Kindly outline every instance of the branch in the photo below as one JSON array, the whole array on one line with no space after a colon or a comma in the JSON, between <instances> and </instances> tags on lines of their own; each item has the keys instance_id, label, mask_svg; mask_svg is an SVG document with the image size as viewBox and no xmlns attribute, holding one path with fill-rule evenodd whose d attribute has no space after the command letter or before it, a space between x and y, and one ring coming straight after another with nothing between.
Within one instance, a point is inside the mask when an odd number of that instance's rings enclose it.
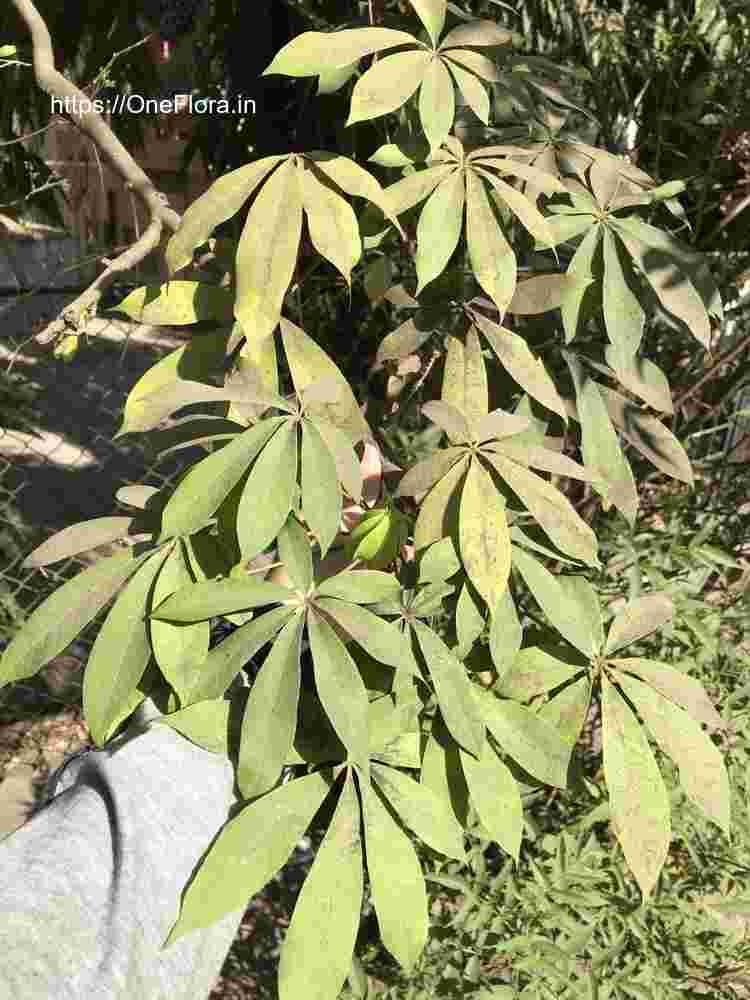
<instances>
[{"instance_id":1,"label":"branch","mask_svg":"<svg viewBox=\"0 0 750 1000\"><path fill-rule=\"evenodd\" d=\"M34 74L39 87L51 97L65 101L66 111L78 128L89 136L130 190L135 192L149 212L150 223L140 238L114 261L105 260L105 270L88 289L64 310L35 340L41 344L47 344L67 332L83 333L87 320L93 316L105 288L111 284L119 274L137 265L158 245L164 227L173 232L180 224L180 215L169 207L167 196L159 192L101 116L92 108L86 94L56 70L51 38L47 26L31 0L11 0L30 33L32 41Z\"/></svg>"}]
</instances>

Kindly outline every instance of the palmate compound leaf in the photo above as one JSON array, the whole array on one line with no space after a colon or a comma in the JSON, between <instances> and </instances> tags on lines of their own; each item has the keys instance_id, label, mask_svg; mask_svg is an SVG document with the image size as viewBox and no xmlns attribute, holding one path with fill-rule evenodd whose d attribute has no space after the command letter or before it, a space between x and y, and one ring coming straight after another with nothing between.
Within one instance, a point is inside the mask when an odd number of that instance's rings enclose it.
<instances>
[{"instance_id":1,"label":"palmate compound leaf","mask_svg":"<svg viewBox=\"0 0 750 1000\"><path fill-rule=\"evenodd\" d=\"M285 783L264 796L243 807L239 813L226 823L206 854L184 894L180 914L165 943L165 948L193 930L207 928L232 912L239 919L251 898L262 889L288 859L330 791L330 786L321 773L317 772Z\"/></svg>"},{"instance_id":2,"label":"palmate compound leaf","mask_svg":"<svg viewBox=\"0 0 750 1000\"><path fill-rule=\"evenodd\" d=\"M180 224L168 243L165 255L170 274L175 273L191 261L194 250L204 243L217 226L234 216L268 174L285 157L277 155L259 160L226 174L214 182L208 190L191 204L184 214Z\"/></svg>"},{"instance_id":3,"label":"palmate compound leaf","mask_svg":"<svg viewBox=\"0 0 750 1000\"><path fill-rule=\"evenodd\" d=\"M606 656L649 635L673 619L675 609L672 600L666 593L651 593L628 602L624 609L617 614L610 626L609 633L604 651Z\"/></svg>"},{"instance_id":4,"label":"palmate compound leaf","mask_svg":"<svg viewBox=\"0 0 750 1000\"><path fill-rule=\"evenodd\" d=\"M146 621L152 587L156 576L169 554L166 548L154 553L136 572L119 595L98 633L85 668L83 687L83 705L84 715L95 743L100 746L108 739L123 719L123 711L141 679L151 657L151 652Z\"/></svg>"},{"instance_id":5,"label":"palmate compound leaf","mask_svg":"<svg viewBox=\"0 0 750 1000\"><path fill-rule=\"evenodd\" d=\"M477 457L471 460L461 495L459 514L459 543L462 562L469 578L489 608L494 610L507 587L511 565L511 545L504 499L495 486L490 476Z\"/></svg>"},{"instance_id":6,"label":"palmate compound leaf","mask_svg":"<svg viewBox=\"0 0 750 1000\"><path fill-rule=\"evenodd\" d=\"M552 574L539 562L518 546L512 545L512 560L514 568L519 571L531 593L549 620L561 635L585 656L590 657L594 655L595 637L589 624L581 613L576 601L568 596L556 577Z\"/></svg>"},{"instance_id":7,"label":"palmate compound leaf","mask_svg":"<svg viewBox=\"0 0 750 1000\"><path fill-rule=\"evenodd\" d=\"M492 450L486 449L481 453L519 498L539 525L561 551L589 565L597 565L597 539L591 528L583 521L570 502L558 489L542 478L503 454L501 445L495 445Z\"/></svg>"},{"instance_id":8,"label":"palmate compound leaf","mask_svg":"<svg viewBox=\"0 0 750 1000\"><path fill-rule=\"evenodd\" d=\"M22 628L13 638L0 659L0 686L33 676L70 644L154 551L136 554L131 548L101 560L61 586L33 611Z\"/></svg>"},{"instance_id":9,"label":"palmate compound leaf","mask_svg":"<svg viewBox=\"0 0 750 1000\"><path fill-rule=\"evenodd\" d=\"M372 769L372 779L403 823L425 843L434 850L448 857L460 860L465 859L464 840L464 831L446 802L428 787L397 769L373 762Z\"/></svg>"},{"instance_id":10,"label":"palmate compound leaf","mask_svg":"<svg viewBox=\"0 0 750 1000\"><path fill-rule=\"evenodd\" d=\"M671 758L679 770L681 785L685 793L696 805L706 817L714 822L729 836L730 830L731 794L728 774L719 749L688 714L651 687L637 679L618 673L616 679L643 719L662 750Z\"/></svg>"},{"instance_id":11,"label":"palmate compound leaf","mask_svg":"<svg viewBox=\"0 0 750 1000\"><path fill-rule=\"evenodd\" d=\"M567 773L571 749L551 724L533 712L511 700L500 699L496 694L473 685L471 690L485 725L499 745L501 749L521 765L528 773L542 782L563 788L567 787Z\"/></svg>"},{"instance_id":12,"label":"palmate compound leaf","mask_svg":"<svg viewBox=\"0 0 750 1000\"><path fill-rule=\"evenodd\" d=\"M306 407L306 415L315 421L322 434L326 437L321 422L331 424L347 434L353 444L371 436L369 428L348 382L331 359L303 330L283 318L280 325L284 349L296 392L302 395L312 383L324 380L329 381L337 387L336 398L333 402L315 402Z\"/></svg>"},{"instance_id":13,"label":"palmate compound leaf","mask_svg":"<svg viewBox=\"0 0 750 1000\"><path fill-rule=\"evenodd\" d=\"M177 487L163 510L161 540L180 535L188 535L199 529L213 515L242 477L272 436L279 430L285 418L278 417L261 421L253 427L239 434L225 447L202 459L192 467Z\"/></svg>"},{"instance_id":14,"label":"palmate compound leaf","mask_svg":"<svg viewBox=\"0 0 750 1000\"><path fill-rule=\"evenodd\" d=\"M192 694L194 685L200 683L201 671L209 649L210 637L210 624L208 620L192 623L174 623L151 618L149 628L151 648L159 669L176 693L183 707L195 700ZM153 606L158 606L166 597L193 584L182 540L178 539L156 576L152 599Z\"/></svg>"},{"instance_id":15,"label":"palmate compound leaf","mask_svg":"<svg viewBox=\"0 0 750 1000\"><path fill-rule=\"evenodd\" d=\"M594 486L602 498L604 510L608 510L613 503L632 526L638 511L638 493L630 465L622 451L619 441L598 385L584 370L577 359L570 352L563 352L574 382L578 415L581 425L581 448L585 466L592 473Z\"/></svg>"},{"instance_id":16,"label":"palmate compound leaf","mask_svg":"<svg viewBox=\"0 0 750 1000\"><path fill-rule=\"evenodd\" d=\"M255 679L246 704L242 722L239 756L237 768L237 784L244 798L249 799L264 793L276 784L293 743L296 728L300 685L300 660L303 619L299 612L282 629L273 641L271 649Z\"/></svg>"},{"instance_id":17,"label":"palmate compound leaf","mask_svg":"<svg viewBox=\"0 0 750 1000\"><path fill-rule=\"evenodd\" d=\"M464 772L472 803L487 834L503 848L518 864L524 821L519 787L508 768L485 739L479 760L460 749L461 764Z\"/></svg>"},{"instance_id":18,"label":"palmate compound leaf","mask_svg":"<svg viewBox=\"0 0 750 1000\"><path fill-rule=\"evenodd\" d=\"M485 727L473 695L473 686L462 663L433 631L417 620L412 626L415 633L430 676L433 682L437 698L444 721L453 738L468 751L476 756L480 755Z\"/></svg>"},{"instance_id":19,"label":"palmate compound leaf","mask_svg":"<svg viewBox=\"0 0 750 1000\"><path fill-rule=\"evenodd\" d=\"M488 385L486 368L476 328L471 326L466 334L465 343L455 336L448 336L441 395L441 400L456 408L467 420L472 438L476 438L477 429L481 421L488 413Z\"/></svg>"},{"instance_id":20,"label":"palmate compound leaf","mask_svg":"<svg viewBox=\"0 0 750 1000\"><path fill-rule=\"evenodd\" d=\"M281 954L279 968L279 1000L295 1000L302 996L315 1000L330 1000L338 996L350 969L360 918L364 886L362 849L360 831L360 807L351 770L347 770L342 790L333 817L298 897Z\"/></svg>"},{"instance_id":21,"label":"palmate compound leaf","mask_svg":"<svg viewBox=\"0 0 750 1000\"><path fill-rule=\"evenodd\" d=\"M297 424L290 420L278 429L255 461L246 480L237 510L237 535L243 560L252 559L264 550L277 536L289 516L297 487L297 467L298 463Z\"/></svg>"},{"instance_id":22,"label":"palmate compound leaf","mask_svg":"<svg viewBox=\"0 0 750 1000\"><path fill-rule=\"evenodd\" d=\"M656 761L645 734L635 716L615 687L606 677L602 675L602 738L604 774L608 791L613 826L628 865L638 882L644 901L648 899L655 885L668 852L671 834L669 797Z\"/></svg>"},{"instance_id":23,"label":"palmate compound leaf","mask_svg":"<svg viewBox=\"0 0 750 1000\"><path fill-rule=\"evenodd\" d=\"M250 343L259 343L273 334L280 320L283 301L294 274L303 222L303 203L294 155L290 156L273 174L256 197L248 213L238 247L236 262L237 276L235 315Z\"/></svg>"},{"instance_id":24,"label":"palmate compound leaf","mask_svg":"<svg viewBox=\"0 0 750 1000\"><path fill-rule=\"evenodd\" d=\"M374 786L363 788L363 806L367 867L372 895L383 944L407 971L412 969L422 952L427 940L429 927L426 889L419 859L409 838L390 814Z\"/></svg>"},{"instance_id":25,"label":"palmate compound leaf","mask_svg":"<svg viewBox=\"0 0 750 1000\"><path fill-rule=\"evenodd\" d=\"M306 618L317 692L324 709L337 735L348 751L350 761L356 765L366 782L369 778L368 705L367 692L357 665L332 627L319 615L311 610Z\"/></svg>"}]
</instances>

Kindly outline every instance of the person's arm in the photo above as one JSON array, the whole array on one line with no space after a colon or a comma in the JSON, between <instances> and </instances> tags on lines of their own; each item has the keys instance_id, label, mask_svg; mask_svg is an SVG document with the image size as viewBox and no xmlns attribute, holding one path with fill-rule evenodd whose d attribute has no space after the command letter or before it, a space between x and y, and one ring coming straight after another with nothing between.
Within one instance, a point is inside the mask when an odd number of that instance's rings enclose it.
<instances>
[{"instance_id":1,"label":"person's arm","mask_svg":"<svg viewBox=\"0 0 750 1000\"><path fill-rule=\"evenodd\" d=\"M18 830L0 843L0 995L40 1000L205 1000L216 982L244 911L235 912L210 929L186 935L164 952L160 949L178 915L181 893L201 857L225 821L234 802L232 769L228 759L197 747L166 726L154 726L145 732L127 733L109 747L72 760L62 773L55 797Z\"/></svg>"}]
</instances>

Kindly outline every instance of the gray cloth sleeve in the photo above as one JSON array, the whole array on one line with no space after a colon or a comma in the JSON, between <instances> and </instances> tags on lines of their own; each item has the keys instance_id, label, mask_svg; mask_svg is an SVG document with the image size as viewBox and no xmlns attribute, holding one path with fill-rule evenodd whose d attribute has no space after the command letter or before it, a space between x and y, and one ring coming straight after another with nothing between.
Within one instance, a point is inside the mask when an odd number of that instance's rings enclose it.
<instances>
[{"instance_id":1,"label":"gray cloth sleeve","mask_svg":"<svg viewBox=\"0 0 750 1000\"><path fill-rule=\"evenodd\" d=\"M234 804L232 767L227 759L195 746L166 726L155 726L144 732L123 735L113 746L72 760L62 773L55 797L22 827L0 843L0 994L35 1000L206 1000L217 979L245 910L229 914L216 926L189 934L164 951L159 950L178 915L182 889Z\"/></svg>"}]
</instances>

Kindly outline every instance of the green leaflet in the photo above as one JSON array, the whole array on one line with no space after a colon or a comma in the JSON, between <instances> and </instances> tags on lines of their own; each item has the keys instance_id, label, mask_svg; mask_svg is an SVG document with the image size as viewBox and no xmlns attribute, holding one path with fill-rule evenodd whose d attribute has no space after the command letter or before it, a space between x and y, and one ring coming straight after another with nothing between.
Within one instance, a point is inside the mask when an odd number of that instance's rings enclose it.
<instances>
[{"instance_id":1,"label":"green leaflet","mask_svg":"<svg viewBox=\"0 0 750 1000\"><path fill-rule=\"evenodd\" d=\"M298 176L311 241L316 250L339 270L350 287L351 271L361 258L362 242L356 216L350 204L331 188L320 181L314 171L300 162Z\"/></svg>"},{"instance_id":2,"label":"green leaflet","mask_svg":"<svg viewBox=\"0 0 750 1000\"><path fill-rule=\"evenodd\" d=\"M500 678L510 669L521 646L523 637L523 632L510 591L507 587L491 614L490 623L489 647L492 660Z\"/></svg>"},{"instance_id":3,"label":"green leaflet","mask_svg":"<svg viewBox=\"0 0 750 1000\"><path fill-rule=\"evenodd\" d=\"M294 607L281 607L274 609L243 625L213 648L208 654L192 693L194 700L204 700L221 697L227 690L238 673L265 644L271 641L286 622L294 613Z\"/></svg>"},{"instance_id":4,"label":"green leaflet","mask_svg":"<svg viewBox=\"0 0 750 1000\"><path fill-rule=\"evenodd\" d=\"M567 498L548 482L522 466L504 457L499 450L495 453L484 453L501 477L520 498L528 510L550 538L562 551L590 565L597 565L597 540L591 528L583 521Z\"/></svg>"},{"instance_id":5,"label":"green leaflet","mask_svg":"<svg viewBox=\"0 0 750 1000\"><path fill-rule=\"evenodd\" d=\"M531 775L541 781L562 788L566 787L570 750L554 727L529 709L509 700L502 700L490 691L485 691L475 686L472 689L485 724L502 749L516 761Z\"/></svg>"},{"instance_id":6,"label":"green leaflet","mask_svg":"<svg viewBox=\"0 0 750 1000\"><path fill-rule=\"evenodd\" d=\"M176 693L183 707L192 701L191 693L194 685L199 682L200 674L209 649L210 635L210 624L208 620L192 623L175 623L151 619L149 625L151 647L159 669ZM194 581L190 572L181 540L178 540L162 565L155 582L152 601L153 606L157 606L165 599L177 591L192 585Z\"/></svg>"},{"instance_id":7,"label":"green leaflet","mask_svg":"<svg viewBox=\"0 0 750 1000\"><path fill-rule=\"evenodd\" d=\"M353 444L370 435L369 429L349 384L333 361L303 330L283 318L281 324L282 341L296 392L301 395L312 383L326 380L336 385L337 397L334 402L315 402L306 407L306 414L314 420L325 440L326 436L322 422L331 424L347 434Z\"/></svg>"},{"instance_id":8,"label":"green leaflet","mask_svg":"<svg viewBox=\"0 0 750 1000\"><path fill-rule=\"evenodd\" d=\"M468 751L478 756L484 737L484 725L472 695L473 688L463 664L431 629L419 622L414 622L413 628L435 689L443 718L448 729L456 741Z\"/></svg>"},{"instance_id":9,"label":"green leaflet","mask_svg":"<svg viewBox=\"0 0 750 1000\"><path fill-rule=\"evenodd\" d=\"M477 459L473 458L470 464L461 495L459 518L459 539L461 558L468 576L489 608L495 609L508 583L511 563L511 546L504 499L498 492L488 473Z\"/></svg>"},{"instance_id":10,"label":"green leaflet","mask_svg":"<svg viewBox=\"0 0 750 1000\"><path fill-rule=\"evenodd\" d=\"M328 578L316 588L316 595L338 598L356 604L374 604L383 601L400 599L401 589L398 579L392 574L373 570L347 570Z\"/></svg>"},{"instance_id":11,"label":"green leaflet","mask_svg":"<svg viewBox=\"0 0 750 1000\"><path fill-rule=\"evenodd\" d=\"M498 682L495 689L504 697L523 702L561 685L581 672L582 667L559 660L540 647L530 646L521 650L514 659L512 665Z\"/></svg>"},{"instance_id":12,"label":"green leaflet","mask_svg":"<svg viewBox=\"0 0 750 1000\"><path fill-rule=\"evenodd\" d=\"M318 615L310 611L307 620L308 634L314 667L316 688L321 702L337 735L347 750L351 761L356 765L367 780L369 773L368 725L367 721L368 701L367 692L356 664L331 626Z\"/></svg>"},{"instance_id":13,"label":"green leaflet","mask_svg":"<svg viewBox=\"0 0 750 1000\"><path fill-rule=\"evenodd\" d=\"M416 268L418 280L416 295L443 272L457 247L462 229L465 197L465 182L463 172L457 170L440 183L429 197L420 215L417 230L417 243Z\"/></svg>"},{"instance_id":14,"label":"green leaflet","mask_svg":"<svg viewBox=\"0 0 750 1000\"><path fill-rule=\"evenodd\" d=\"M621 384L655 409L670 415L674 412L670 387L665 375L654 363L644 357L636 356L626 359L611 345L604 349L606 360Z\"/></svg>"},{"instance_id":15,"label":"green leaflet","mask_svg":"<svg viewBox=\"0 0 750 1000\"><path fill-rule=\"evenodd\" d=\"M468 822L469 793L461 763L460 749L448 732L438 714L433 720L432 730L427 740L423 755L420 782L440 799L446 808L464 828Z\"/></svg>"},{"instance_id":16,"label":"green leaflet","mask_svg":"<svg viewBox=\"0 0 750 1000\"><path fill-rule=\"evenodd\" d=\"M564 638L589 658L595 653L590 626L582 617L576 601L570 598L560 584L557 578L540 563L515 544L512 548L512 558L514 567L520 572L527 586L551 623Z\"/></svg>"},{"instance_id":17,"label":"green leaflet","mask_svg":"<svg viewBox=\"0 0 750 1000\"><path fill-rule=\"evenodd\" d=\"M167 599L151 612L151 618L181 622L194 622L275 603L281 603L294 597L294 592L283 586L252 579L232 578L223 580L210 580L187 587Z\"/></svg>"},{"instance_id":18,"label":"green leaflet","mask_svg":"<svg viewBox=\"0 0 750 1000\"><path fill-rule=\"evenodd\" d=\"M208 190L188 207L176 231L169 241L164 255L171 275L189 263L196 248L203 244L217 226L237 213L245 202L274 166L283 160L284 156L271 156L252 163L226 174L214 182Z\"/></svg>"},{"instance_id":19,"label":"green leaflet","mask_svg":"<svg viewBox=\"0 0 750 1000\"><path fill-rule=\"evenodd\" d=\"M172 280L162 285L141 287L128 294L114 309L127 315L139 323L170 326L195 324L200 321L211 320L220 323L231 323L233 315L233 295L230 289L196 281Z\"/></svg>"},{"instance_id":20,"label":"green leaflet","mask_svg":"<svg viewBox=\"0 0 750 1000\"><path fill-rule=\"evenodd\" d=\"M155 577L168 555L166 550L155 552L136 572L116 600L97 636L85 669L83 687L83 706L85 718L95 742L99 747L108 739L123 719L122 710L141 679L151 657L151 651L146 624L146 614Z\"/></svg>"},{"instance_id":21,"label":"green leaflet","mask_svg":"<svg viewBox=\"0 0 750 1000\"><path fill-rule=\"evenodd\" d=\"M633 703L663 751L670 756L679 769L681 785L685 793L697 806L706 817L714 822L729 836L730 828L731 794L728 775L719 749L690 716L647 684L626 675L617 675L617 681Z\"/></svg>"},{"instance_id":22,"label":"green leaflet","mask_svg":"<svg viewBox=\"0 0 750 1000\"><path fill-rule=\"evenodd\" d=\"M316 598L314 606L327 614L344 633L352 638L371 656L379 662L398 668L405 666L410 669L412 665L411 649L405 636L395 625L380 618L367 609L345 601L328 598Z\"/></svg>"},{"instance_id":23,"label":"green leaflet","mask_svg":"<svg viewBox=\"0 0 750 1000\"><path fill-rule=\"evenodd\" d=\"M316 76L331 70L349 65L373 53L406 44L415 44L416 40L412 35L402 31L378 27L372 27L331 32L303 32L281 48L262 75L278 74L295 77Z\"/></svg>"},{"instance_id":24,"label":"green leaflet","mask_svg":"<svg viewBox=\"0 0 750 1000\"><path fill-rule=\"evenodd\" d=\"M684 708L692 718L715 729L725 729L725 723L709 699L702 684L696 679L667 663L635 657L609 659L608 662L619 671L626 671L636 674L665 697Z\"/></svg>"},{"instance_id":25,"label":"green leaflet","mask_svg":"<svg viewBox=\"0 0 750 1000\"><path fill-rule=\"evenodd\" d=\"M285 420L281 417L264 420L238 435L222 449L202 459L191 468L171 496L162 513L161 541L173 536L191 534L204 525L220 506L245 473L249 465Z\"/></svg>"},{"instance_id":26,"label":"green leaflet","mask_svg":"<svg viewBox=\"0 0 750 1000\"><path fill-rule=\"evenodd\" d=\"M462 97L478 118L485 124L489 124L490 106L490 99L485 89L479 79L461 65L467 56L472 57L480 54L476 53L455 51L451 52L451 58L447 58L445 64L452 76L456 86L461 92ZM489 72L497 73L491 61L484 59L489 65Z\"/></svg>"},{"instance_id":27,"label":"green leaflet","mask_svg":"<svg viewBox=\"0 0 750 1000\"><path fill-rule=\"evenodd\" d=\"M156 719L154 723L168 725L195 744L212 752L227 755L229 751L229 734L230 702L222 697L198 702L169 715L165 715Z\"/></svg>"},{"instance_id":28,"label":"green leaflet","mask_svg":"<svg viewBox=\"0 0 750 1000\"><path fill-rule=\"evenodd\" d=\"M480 609L474 599L469 583L464 583L461 589L456 607L455 618L455 623L457 638L457 645L453 651L455 656L460 660L464 659L470 652L475 642L481 635L484 629L484 619Z\"/></svg>"},{"instance_id":29,"label":"green leaflet","mask_svg":"<svg viewBox=\"0 0 750 1000\"><path fill-rule=\"evenodd\" d=\"M422 83L432 59L431 53L421 50L409 51L383 57L376 62L359 78L351 94L350 111L346 124L347 126L381 116L398 109L412 96Z\"/></svg>"},{"instance_id":30,"label":"green leaflet","mask_svg":"<svg viewBox=\"0 0 750 1000\"><path fill-rule=\"evenodd\" d=\"M236 260L237 282L235 314L249 342L259 343L273 334L280 319L283 302L294 272L303 222L302 199L294 156L290 156L264 185L250 208L238 247Z\"/></svg>"},{"instance_id":31,"label":"green leaflet","mask_svg":"<svg viewBox=\"0 0 750 1000\"><path fill-rule=\"evenodd\" d=\"M645 320L645 312L631 285L633 280L623 270L616 239L606 226L603 230L603 251L604 265L603 288L603 310L607 334L618 355L625 362L636 354L641 342Z\"/></svg>"},{"instance_id":32,"label":"green leaflet","mask_svg":"<svg viewBox=\"0 0 750 1000\"><path fill-rule=\"evenodd\" d=\"M248 799L264 793L276 784L293 743L296 728L300 685L300 657L303 620L299 613L280 630L254 682L248 698L243 716L237 772L237 783L243 796Z\"/></svg>"},{"instance_id":33,"label":"green leaflet","mask_svg":"<svg viewBox=\"0 0 750 1000\"><path fill-rule=\"evenodd\" d=\"M554 383L545 368L541 360L534 357L523 338L494 323L477 313L473 313L473 321L486 338L500 363L526 393L567 422L567 415L564 404L558 393Z\"/></svg>"},{"instance_id":34,"label":"green leaflet","mask_svg":"<svg viewBox=\"0 0 750 1000\"><path fill-rule=\"evenodd\" d=\"M372 768L373 780L400 818L418 837L435 850L449 857L463 860L465 856L462 828L453 816L448 805L429 788L395 769L373 763Z\"/></svg>"},{"instance_id":35,"label":"green leaflet","mask_svg":"<svg viewBox=\"0 0 750 1000\"><path fill-rule=\"evenodd\" d=\"M441 396L442 401L453 406L463 414L467 421L473 439L481 419L488 415L488 389L487 374L479 340L476 329L473 325L467 332L465 344L453 335L447 338L447 352L445 363Z\"/></svg>"},{"instance_id":36,"label":"green leaflet","mask_svg":"<svg viewBox=\"0 0 750 1000\"><path fill-rule=\"evenodd\" d=\"M568 352L563 353L572 375L575 387L578 411L582 432L581 448L585 465L594 478L594 487L602 498L605 511L613 503L632 526L638 511L638 493L630 465L623 453L598 386L584 371L579 362Z\"/></svg>"},{"instance_id":37,"label":"green leaflet","mask_svg":"<svg viewBox=\"0 0 750 1000\"><path fill-rule=\"evenodd\" d=\"M515 293L517 268L515 254L501 230L495 217L482 181L471 169L466 171L467 241L471 265L477 281L496 306L502 317Z\"/></svg>"},{"instance_id":38,"label":"green leaflet","mask_svg":"<svg viewBox=\"0 0 750 1000\"><path fill-rule=\"evenodd\" d=\"M608 790L613 827L624 852L625 858L641 889L644 901L650 896L667 855L671 833L669 798L657 764L645 734L633 713L607 677L602 676L602 733L604 774Z\"/></svg>"},{"instance_id":39,"label":"green leaflet","mask_svg":"<svg viewBox=\"0 0 750 1000\"><path fill-rule=\"evenodd\" d=\"M438 40L444 28L447 7L446 0L410 0L411 4L428 33L433 45L437 48Z\"/></svg>"},{"instance_id":40,"label":"green leaflet","mask_svg":"<svg viewBox=\"0 0 750 1000\"><path fill-rule=\"evenodd\" d=\"M204 857L184 895L180 914L165 944L169 945L193 930L209 927L228 914L237 912L238 920L249 901L286 862L329 792L329 786L320 773L313 774L291 781L247 805L233 818L226 823Z\"/></svg>"},{"instance_id":41,"label":"green leaflet","mask_svg":"<svg viewBox=\"0 0 750 1000\"><path fill-rule=\"evenodd\" d=\"M367 866L373 900L384 945L407 971L413 967L422 952L427 940L429 927L425 884L419 860L410 840L390 814L371 785L363 791L363 804Z\"/></svg>"},{"instance_id":42,"label":"green leaflet","mask_svg":"<svg viewBox=\"0 0 750 1000\"><path fill-rule=\"evenodd\" d=\"M154 551L136 556L131 548L101 561L83 571L57 589L28 617L23 627L13 638L0 659L0 686L33 676L55 656L62 652L112 598L123 584Z\"/></svg>"},{"instance_id":43,"label":"green leaflet","mask_svg":"<svg viewBox=\"0 0 750 1000\"><path fill-rule=\"evenodd\" d=\"M565 687L539 709L539 716L554 727L565 744L570 747L571 753L577 742L587 717L591 698L591 683L588 675L583 675Z\"/></svg>"},{"instance_id":44,"label":"green leaflet","mask_svg":"<svg viewBox=\"0 0 750 1000\"><path fill-rule=\"evenodd\" d=\"M555 238L548 226L546 221L534 204L527 196L490 172L481 168L475 160L476 174L486 180L492 188L493 197L499 202L507 206L528 232L546 249L553 247Z\"/></svg>"},{"instance_id":45,"label":"green leaflet","mask_svg":"<svg viewBox=\"0 0 750 1000\"><path fill-rule=\"evenodd\" d=\"M647 636L670 621L674 615L674 606L670 597L664 593L651 593L629 602L623 610L616 615L610 627L606 645L604 651L607 655Z\"/></svg>"},{"instance_id":46,"label":"green leaflet","mask_svg":"<svg viewBox=\"0 0 750 1000\"><path fill-rule=\"evenodd\" d=\"M135 519L130 517L114 516L101 517L68 526L46 540L29 554L22 564L24 568L37 568L72 557L127 536Z\"/></svg>"},{"instance_id":47,"label":"green leaflet","mask_svg":"<svg viewBox=\"0 0 750 1000\"><path fill-rule=\"evenodd\" d=\"M518 864L524 821L519 787L508 768L485 740L480 758L476 760L464 751L460 751L462 765L473 804L486 831Z\"/></svg>"},{"instance_id":48,"label":"green leaflet","mask_svg":"<svg viewBox=\"0 0 750 1000\"><path fill-rule=\"evenodd\" d=\"M348 771L331 823L319 848L315 860L299 894L286 937L279 964L279 1000L295 1000L302 996L315 1000L330 1000L338 995L350 970L356 937L359 926L363 892L363 865L360 835L360 809L351 771Z\"/></svg>"},{"instance_id":49,"label":"green leaflet","mask_svg":"<svg viewBox=\"0 0 750 1000\"><path fill-rule=\"evenodd\" d=\"M419 584L446 581L462 568L451 538L445 538L433 544L425 551L421 555L419 559L419 576L418 580Z\"/></svg>"},{"instance_id":50,"label":"green leaflet","mask_svg":"<svg viewBox=\"0 0 750 1000\"><path fill-rule=\"evenodd\" d=\"M335 460L317 428L311 421L304 421L302 426L301 473L302 508L305 520L319 542L322 558L326 555L338 533L341 519L342 497Z\"/></svg>"},{"instance_id":51,"label":"green leaflet","mask_svg":"<svg viewBox=\"0 0 750 1000\"><path fill-rule=\"evenodd\" d=\"M458 483L466 470L468 459L465 455L457 461L431 490L421 503L414 534L415 548L419 550L445 537L450 536L456 526L457 516Z\"/></svg>"},{"instance_id":52,"label":"green leaflet","mask_svg":"<svg viewBox=\"0 0 750 1000\"><path fill-rule=\"evenodd\" d=\"M588 627L591 636L593 649L597 654L604 645L604 631L602 617L597 593L585 577L576 575L557 576L558 582L568 598L577 606L582 620Z\"/></svg>"},{"instance_id":53,"label":"green leaflet","mask_svg":"<svg viewBox=\"0 0 750 1000\"><path fill-rule=\"evenodd\" d=\"M291 510L297 484L297 426L292 422L288 422L277 431L255 461L244 487L237 511L237 535L243 559L248 560L259 554L275 539L288 517Z\"/></svg>"},{"instance_id":54,"label":"green leaflet","mask_svg":"<svg viewBox=\"0 0 750 1000\"><path fill-rule=\"evenodd\" d=\"M288 573L293 586L297 588L305 595L313 584L313 564L312 551L305 530L295 516L290 515L280 532L277 539L279 558Z\"/></svg>"}]
</instances>

